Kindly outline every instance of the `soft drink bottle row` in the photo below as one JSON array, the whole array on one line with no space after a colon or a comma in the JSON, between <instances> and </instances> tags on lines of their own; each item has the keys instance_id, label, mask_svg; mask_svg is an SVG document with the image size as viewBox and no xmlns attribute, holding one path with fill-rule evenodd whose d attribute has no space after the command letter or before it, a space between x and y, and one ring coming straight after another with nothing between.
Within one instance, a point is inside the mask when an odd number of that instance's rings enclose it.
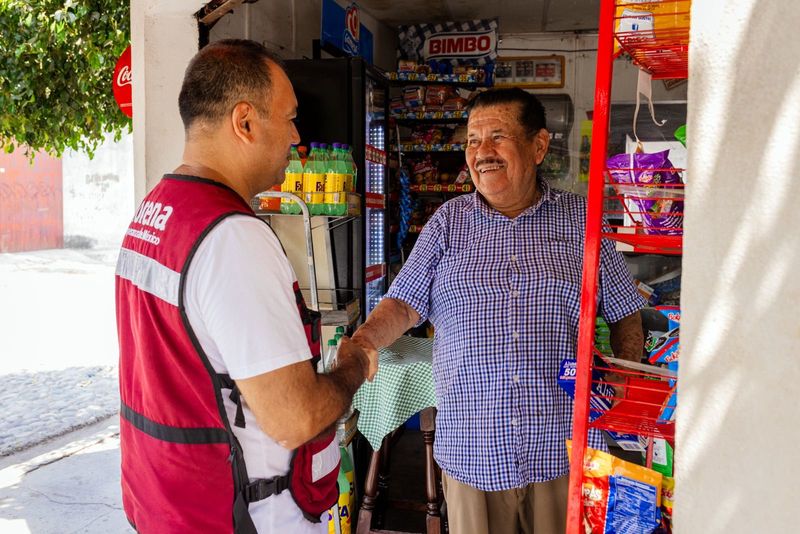
<instances>
[{"instance_id":1,"label":"soft drink bottle row","mask_svg":"<svg viewBox=\"0 0 800 534\"><path fill-rule=\"evenodd\" d=\"M347 192L354 192L357 173L350 147L346 144L334 143L329 147L326 143L311 142L307 159L303 160L300 153L305 147L292 146L291 151L290 162L286 170L286 178L280 190L290 192L303 199L308 206L311 215L327 215L334 216L347 214ZM301 212L299 205L288 199L282 199L280 209L282 213L297 214Z\"/></svg>"}]
</instances>

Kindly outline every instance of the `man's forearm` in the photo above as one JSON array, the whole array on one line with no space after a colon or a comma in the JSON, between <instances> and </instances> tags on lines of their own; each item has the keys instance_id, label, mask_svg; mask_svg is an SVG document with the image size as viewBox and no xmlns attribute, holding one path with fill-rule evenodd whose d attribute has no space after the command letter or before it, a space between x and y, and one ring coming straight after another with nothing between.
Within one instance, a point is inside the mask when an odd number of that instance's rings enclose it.
<instances>
[{"instance_id":1,"label":"man's forearm","mask_svg":"<svg viewBox=\"0 0 800 534\"><path fill-rule=\"evenodd\" d=\"M317 375L317 383L312 394L315 400L309 399L304 403L311 413L306 412L305 417L309 417L310 433L300 442L305 442L312 437L327 433L348 409L351 405L353 396L365 379L369 364L365 357L352 357L346 359L338 360L335 368L328 373ZM297 447L298 443L292 443L289 448ZM298 418L304 418L303 415L298 414Z\"/></svg>"},{"instance_id":2,"label":"man's forearm","mask_svg":"<svg viewBox=\"0 0 800 534\"><path fill-rule=\"evenodd\" d=\"M631 361L639 362L642 356L644 343L641 316L640 312L637 311L615 323L609 324L611 346L615 357Z\"/></svg>"},{"instance_id":3,"label":"man's forearm","mask_svg":"<svg viewBox=\"0 0 800 534\"><path fill-rule=\"evenodd\" d=\"M356 332L353 336L353 342L367 345L378 349L388 346L419 321L419 315L411 306L400 300L385 297L376 307L369 316L367 320Z\"/></svg>"}]
</instances>

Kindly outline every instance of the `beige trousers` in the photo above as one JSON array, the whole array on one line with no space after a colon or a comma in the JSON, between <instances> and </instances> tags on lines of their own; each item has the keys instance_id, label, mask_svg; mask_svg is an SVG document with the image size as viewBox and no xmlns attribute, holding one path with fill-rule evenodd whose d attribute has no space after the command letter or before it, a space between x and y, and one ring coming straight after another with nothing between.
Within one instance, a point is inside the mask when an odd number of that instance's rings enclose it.
<instances>
[{"instance_id":1,"label":"beige trousers","mask_svg":"<svg viewBox=\"0 0 800 534\"><path fill-rule=\"evenodd\" d=\"M450 534L564 534L566 527L566 515L568 484L568 476L541 483L534 483L522 488L492 492L485 492L459 482L442 473L442 480L447 509Z\"/></svg>"}]
</instances>

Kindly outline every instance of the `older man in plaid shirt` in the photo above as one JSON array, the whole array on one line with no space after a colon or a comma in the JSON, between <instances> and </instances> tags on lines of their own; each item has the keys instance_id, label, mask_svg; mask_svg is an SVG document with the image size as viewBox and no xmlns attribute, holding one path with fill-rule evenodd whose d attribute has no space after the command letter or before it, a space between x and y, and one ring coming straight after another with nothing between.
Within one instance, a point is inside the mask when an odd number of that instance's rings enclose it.
<instances>
[{"instance_id":1,"label":"older man in plaid shirt","mask_svg":"<svg viewBox=\"0 0 800 534\"><path fill-rule=\"evenodd\" d=\"M556 383L560 360L576 354L586 203L583 197L554 189L537 177L537 169L548 149L549 139L543 107L536 97L519 89L501 89L482 93L471 102L466 158L477 192L447 201L426 224L411 255L384 298L352 339L370 352L387 345L411 327L428 319L435 325L433 366L438 408L434 456L441 467L450 528L452 533L553 534L565 531L568 460L564 441L571 436L572 402ZM601 248L599 309L610 326L612 346L616 356L639 361L643 340L639 310L645 303L636 291L621 255L606 241ZM590 445L602 447L602 436L590 434Z\"/></svg>"}]
</instances>

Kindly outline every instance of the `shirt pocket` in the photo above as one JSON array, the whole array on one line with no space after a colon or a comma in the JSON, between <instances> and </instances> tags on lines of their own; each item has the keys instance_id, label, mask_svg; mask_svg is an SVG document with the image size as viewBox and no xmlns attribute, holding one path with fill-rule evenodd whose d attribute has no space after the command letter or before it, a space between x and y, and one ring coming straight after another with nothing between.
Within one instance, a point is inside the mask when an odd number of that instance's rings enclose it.
<instances>
[{"instance_id":1,"label":"shirt pocket","mask_svg":"<svg viewBox=\"0 0 800 534\"><path fill-rule=\"evenodd\" d=\"M554 309L566 314L569 320L570 327L577 328L580 309L580 297L582 273L582 256L578 251L581 244L558 240L549 240L542 243L535 253L535 261L536 281L542 290L553 297L554 301L552 304Z\"/></svg>"}]
</instances>

